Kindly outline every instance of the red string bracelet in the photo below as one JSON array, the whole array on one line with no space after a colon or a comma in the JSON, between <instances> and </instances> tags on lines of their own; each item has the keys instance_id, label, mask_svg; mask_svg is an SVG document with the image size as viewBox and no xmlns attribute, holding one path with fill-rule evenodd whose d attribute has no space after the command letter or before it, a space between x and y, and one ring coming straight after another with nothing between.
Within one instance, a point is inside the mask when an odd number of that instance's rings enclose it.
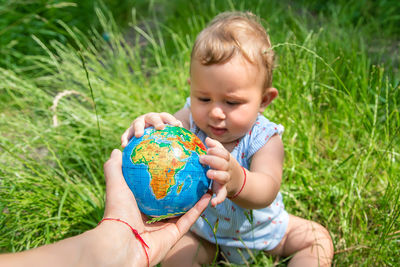
<instances>
[{"instance_id":1,"label":"red string bracelet","mask_svg":"<svg viewBox=\"0 0 400 267\"><path fill-rule=\"evenodd\" d=\"M128 226L131 230L132 232L135 236L140 242L145 252L145 253L147 260L147 266L151 266L149 264L149 257L147 251L145 247L149 248L149 247L140 235L137 230L133 228L130 224L120 219L112 218L104 218L97 224L99 225L104 221L108 220L111 221L117 221L123 223Z\"/></svg>"},{"instance_id":2,"label":"red string bracelet","mask_svg":"<svg viewBox=\"0 0 400 267\"><path fill-rule=\"evenodd\" d=\"M241 166L242 169L244 174L244 180L242 185L240 189L234 196L230 197L230 199L233 199L237 197L242 191L246 183L246 177L247 177L246 173L245 168Z\"/></svg>"}]
</instances>

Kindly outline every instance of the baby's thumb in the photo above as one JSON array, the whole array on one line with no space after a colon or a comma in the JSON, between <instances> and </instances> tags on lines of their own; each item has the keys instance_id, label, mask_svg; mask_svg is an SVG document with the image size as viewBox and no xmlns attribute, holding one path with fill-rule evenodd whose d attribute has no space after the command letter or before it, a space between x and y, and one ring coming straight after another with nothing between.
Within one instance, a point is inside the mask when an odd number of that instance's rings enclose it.
<instances>
[{"instance_id":1,"label":"baby's thumb","mask_svg":"<svg viewBox=\"0 0 400 267\"><path fill-rule=\"evenodd\" d=\"M214 196L211 201L211 205L214 207L221 203L226 199L227 195L227 191L226 186L223 186L217 183L213 182L213 190L215 194L215 198Z\"/></svg>"}]
</instances>

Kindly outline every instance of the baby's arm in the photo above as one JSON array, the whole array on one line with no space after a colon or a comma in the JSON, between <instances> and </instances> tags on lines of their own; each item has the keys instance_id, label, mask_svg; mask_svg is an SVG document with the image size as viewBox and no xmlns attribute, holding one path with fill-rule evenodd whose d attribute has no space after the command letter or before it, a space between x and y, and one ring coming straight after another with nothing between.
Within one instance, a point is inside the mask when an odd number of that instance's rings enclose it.
<instances>
[{"instance_id":1,"label":"baby's arm","mask_svg":"<svg viewBox=\"0 0 400 267\"><path fill-rule=\"evenodd\" d=\"M275 135L258 151L253 155L250 170L243 169L234 157L217 141L210 138L205 139L208 147L207 155L201 156L200 162L209 165L211 169L207 172L207 176L214 181L213 186L213 190L216 195L210 203L214 206L220 203L227 197L243 208L254 209L262 208L271 204L279 191L281 182L284 152L282 142L279 136Z\"/></svg>"},{"instance_id":2,"label":"baby's arm","mask_svg":"<svg viewBox=\"0 0 400 267\"><path fill-rule=\"evenodd\" d=\"M235 203L245 208L254 209L266 207L273 202L280 189L283 169L284 153L283 143L280 137L277 134L272 137L269 140L261 149L254 154L251 161L250 170L246 170L246 182L242 190L238 196L234 198ZM244 180L244 174L242 173L239 179ZM232 178L238 179L236 176Z\"/></svg>"}]
</instances>

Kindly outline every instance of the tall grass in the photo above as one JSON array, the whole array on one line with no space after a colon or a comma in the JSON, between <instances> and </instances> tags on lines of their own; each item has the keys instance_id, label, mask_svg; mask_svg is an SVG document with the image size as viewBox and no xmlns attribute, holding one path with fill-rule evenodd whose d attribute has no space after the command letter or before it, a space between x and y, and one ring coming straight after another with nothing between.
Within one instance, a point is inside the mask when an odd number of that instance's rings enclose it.
<instances>
[{"instance_id":1,"label":"tall grass","mask_svg":"<svg viewBox=\"0 0 400 267\"><path fill-rule=\"evenodd\" d=\"M250 10L262 17L264 25L269 31L278 58L273 85L279 89L279 98L264 112L267 117L286 126L283 138L286 154L282 190L286 207L290 213L320 222L330 230L335 246L334 264L338 266L398 265L400 231L399 138L400 134L398 52L391 53L399 34L396 22L399 22L397 2L383 1L378 4L369 1L333 2L302 1L298 3L253 1L200 1L150 2L148 10L157 9L145 19L138 18L139 9L135 9L128 29L118 26L110 13L99 8L94 10L100 26L88 35L84 29L59 21L60 26L68 41L36 37L32 39L42 52L29 54L22 59L31 67L28 71L16 63L13 68L0 68L0 151L0 251L20 251L73 235L94 227L102 216L104 192L102 166L112 148L118 147L121 133L137 115L151 111L165 111L173 113L182 106L189 92L187 83L190 49L195 36L214 15L226 10ZM258 254L254 266L280 265L285 261ZM75 92L61 98L55 110L51 108L56 95L65 91ZM379 35L374 35L377 26L385 28ZM374 36L386 38L372 43ZM54 114L58 120L58 126L53 125Z\"/></svg>"},{"instance_id":2,"label":"tall grass","mask_svg":"<svg viewBox=\"0 0 400 267\"><path fill-rule=\"evenodd\" d=\"M51 40L56 40L64 44L71 43L70 34L60 25L60 21L72 27L77 27L85 32L89 32L92 27L97 28L100 26L96 15L93 9L97 8L109 10L116 15L116 21L121 25L125 25L131 17L130 11L134 4L139 7L145 12L143 0L138 0L134 3L130 1L91 0L81 1L72 0L68 1L58 0L21 0L17 1L1 1L0 6L0 66L18 71L27 71L30 67L24 56L42 54L43 50L34 40L31 36L36 36L46 43Z\"/></svg>"}]
</instances>

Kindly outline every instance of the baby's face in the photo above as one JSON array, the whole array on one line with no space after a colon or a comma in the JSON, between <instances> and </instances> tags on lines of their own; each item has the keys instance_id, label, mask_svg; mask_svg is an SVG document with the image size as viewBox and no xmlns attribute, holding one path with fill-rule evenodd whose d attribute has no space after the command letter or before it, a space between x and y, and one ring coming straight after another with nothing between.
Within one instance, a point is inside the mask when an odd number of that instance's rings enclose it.
<instances>
[{"instance_id":1,"label":"baby's face","mask_svg":"<svg viewBox=\"0 0 400 267\"><path fill-rule=\"evenodd\" d=\"M191 71L191 110L193 118L198 127L202 130L210 137L217 140L230 150L235 143L249 131L256 120L258 113L263 110L263 94L264 74L260 71L258 67L248 62L240 56L236 56L224 64L215 64L207 66L203 65L196 60L192 60Z\"/></svg>"}]
</instances>

